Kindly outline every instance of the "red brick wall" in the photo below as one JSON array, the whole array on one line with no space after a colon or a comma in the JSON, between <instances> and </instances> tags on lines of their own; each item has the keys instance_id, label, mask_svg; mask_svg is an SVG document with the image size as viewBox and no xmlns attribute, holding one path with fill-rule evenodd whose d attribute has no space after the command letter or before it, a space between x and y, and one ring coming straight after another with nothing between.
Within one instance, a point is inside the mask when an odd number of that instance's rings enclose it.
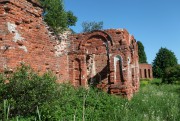
<instances>
[{"instance_id":1,"label":"red brick wall","mask_svg":"<svg viewBox=\"0 0 180 121\"><path fill-rule=\"evenodd\" d=\"M86 33L79 34L71 36L70 38L72 41L71 47L69 55L71 56L69 60L70 60L69 66L73 69L70 71L70 75L77 74L79 79L80 77L83 82L83 86L88 86L88 84L94 85L110 93L114 94L118 94L126 96L131 97L133 93L139 89L139 68L138 59L137 44L133 36L132 36L124 29L119 30L112 29L108 30L102 31L97 31ZM77 67L72 63L78 58L79 60L79 70L83 70L79 77L79 74L78 70L73 68ZM70 79L73 84L77 86L74 82L76 82L76 78L72 76Z\"/></svg>"},{"instance_id":2,"label":"red brick wall","mask_svg":"<svg viewBox=\"0 0 180 121\"><path fill-rule=\"evenodd\" d=\"M21 0L13 1L15 0L10 0L7 2L2 2L5 0L1 0L0 5L0 13L1 11L0 20L0 27L1 25L0 32L0 66L1 70L6 68L7 69L12 69L14 68L21 63L25 63L32 66L35 70L41 72L45 72L49 70L53 71L57 76L59 81L65 80L69 80L68 69L66 65L68 64L67 61L67 56L56 57L55 53L56 51L55 47L57 42L55 41L51 41L48 35L48 32L43 22L42 17L42 10L36 3L28 2L25 0Z\"/></svg>"}]
</instances>

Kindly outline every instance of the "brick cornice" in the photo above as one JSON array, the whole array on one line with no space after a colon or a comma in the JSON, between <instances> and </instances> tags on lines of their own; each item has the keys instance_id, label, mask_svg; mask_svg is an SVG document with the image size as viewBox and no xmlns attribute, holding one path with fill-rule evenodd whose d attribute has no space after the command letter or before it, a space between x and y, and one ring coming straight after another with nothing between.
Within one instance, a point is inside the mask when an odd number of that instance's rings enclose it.
<instances>
[{"instance_id":1,"label":"brick cornice","mask_svg":"<svg viewBox=\"0 0 180 121\"><path fill-rule=\"evenodd\" d=\"M7 2L11 1L9 0L0 0L0 3Z\"/></svg>"},{"instance_id":2,"label":"brick cornice","mask_svg":"<svg viewBox=\"0 0 180 121\"><path fill-rule=\"evenodd\" d=\"M39 6L37 7L42 7L40 3L40 2L37 1L39 0L24 0L32 3L34 3L32 4ZM0 4L1 3L11 2L11 0L0 0Z\"/></svg>"},{"instance_id":3,"label":"brick cornice","mask_svg":"<svg viewBox=\"0 0 180 121\"><path fill-rule=\"evenodd\" d=\"M37 5L40 7L42 7L40 3L40 2L37 1L39 0L27 0L27 1Z\"/></svg>"}]
</instances>

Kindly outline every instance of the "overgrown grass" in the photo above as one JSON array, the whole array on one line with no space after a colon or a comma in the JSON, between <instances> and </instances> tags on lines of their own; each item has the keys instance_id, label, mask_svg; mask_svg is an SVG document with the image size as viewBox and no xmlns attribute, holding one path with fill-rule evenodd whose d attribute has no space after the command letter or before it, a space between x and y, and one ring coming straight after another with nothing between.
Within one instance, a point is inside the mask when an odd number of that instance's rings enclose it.
<instances>
[{"instance_id":1,"label":"overgrown grass","mask_svg":"<svg viewBox=\"0 0 180 121\"><path fill-rule=\"evenodd\" d=\"M141 86L140 92L134 96L134 98L129 102L130 106L133 110L131 113L134 117L132 117L133 120L158 121L176 121L180 119L179 114L179 104L180 104L179 100L180 92L179 94L180 85L174 85L160 84L161 80L158 80L156 79L152 81L147 85L143 86ZM133 115L134 114L136 114L136 116Z\"/></svg>"},{"instance_id":2,"label":"overgrown grass","mask_svg":"<svg viewBox=\"0 0 180 121\"><path fill-rule=\"evenodd\" d=\"M158 79L156 79L146 83L142 82L141 87L139 92L135 94L133 98L129 101L125 99L120 97L107 94L96 89L91 89L93 88L87 89L81 88L77 89L73 88L70 84L64 84L58 85L55 94L52 92L54 96L51 100L47 101L45 100L42 104L37 106L37 110L30 115L20 115L13 117L9 118L9 120L14 121L30 121L34 120L51 121L94 121L176 121L180 119L180 112L179 108L180 104L179 100L180 96L180 85L170 85L164 84L162 85ZM4 104L7 109L4 109L5 114L1 115L5 117L3 118L8 120L8 115L11 114L11 108L12 110L11 104L9 104L7 99Z\"/></svg>"}]
</instances>

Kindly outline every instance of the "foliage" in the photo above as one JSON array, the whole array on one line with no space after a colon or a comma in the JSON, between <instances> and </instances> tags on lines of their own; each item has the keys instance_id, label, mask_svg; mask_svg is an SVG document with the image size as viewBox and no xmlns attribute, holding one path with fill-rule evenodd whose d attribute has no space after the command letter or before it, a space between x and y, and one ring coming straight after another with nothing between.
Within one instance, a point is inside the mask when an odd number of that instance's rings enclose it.
<instances>
[{"instance_id":1,"label":"foliage","mask_svg":"<svg viewBox=\"0 0 180 121\"><path fill-rule=\"evenodd\" d=\"M17 69L17 71L5 79L6 78L2 79L1 77L1 82L3 82L0 86L0 91L1 105L3 100L7 100L11 106L10 107L10 112L9 116L12 117L20 115L27 116L25 115L30 115L34 114L37 109L37 106L40 106L47 102L51 102L54 97L54 93L56 92L56 87L55 78L49 73L43 74L45 75L40 76L37 74L30 68L28 66L22 65L21 67ZM5 80L7 80L10 82L8 83L4 84ZM2 112L2 108L0 108L0 112Z\"/></svg>"},{"instance_id":2,"label":"foliage","mask_svg":"<svg viewBox=\"0 0 180 121\"><path fill-rule=\"evenodd\" d=\"M68 11L67 14L67 22L68 28L70 26L74 26L77 21L77 17L74 16L72 11Z\"/></svg>"},{"instance_id":3,"label":"foliage","mask_svg":"<svg viewBox=\"0 0 180 121\"><path fill-rule=\"evenodd\" d=\"M160 85L156 85L156 83L161 81L156 79L151 81L140 89L139 93L134 96L132 100L129 101L120 97L111 95L92 88L88 89L80 88L76 89L68 84L62 84L58 86L56 96L53 101L47 102L46 100L46 104L39 106L39 111L35 111L37 115L25 116L21 115L18 119L22 121L29 121L34 119L59 121L74 120L101 121L105 120L106 121L161 121L165 120L168 121L172 121L179 120L180 117L179 112L179 107L180 103L179 101L180 97L179 94L180 85L168 85L164 84ZM15 121L17 117L11 119ZM156 82L155 84L152 82Z\"/></svg>"},{"instance_id":4,"label":"foliage","mask_svg":"<svg viewBox=\"0 0 180 121\"><path fill-rule=\"evenodd\" d=\"M180 80L180 65L175 65L177 66L171 67L166 68L163 78L163 82L166 83L177 83L178 82L179 84Z\"/></svg>"},{"instance_id":5,"label":"foliage","mask_svg":"<svg viewBox=\"0 0 180 121\"><path fill-rule=\"evenodd\" d=\"M149 79L140 79L140 85L143 86L147 85L152 81Z\"/></svg>"},{"instance_id":6,"label":"foliage","mask_svg":"<svg viewBox=\"0 0 180 121\"><path fill-rule=\"evenodd\" d=\"M153 76L157 78L162 78L165 72L165 70L167 67L171 67L177 65L177 59L175 55L172 51L167 49L168 48L162 48L162 46L159 50L159 52L157 53L152 65L153 65Z\"/></svg>"},{"instance_id":7,"label":"foliage","mask_svg":"<svg viewBox=\"0 0 180 121\"><path fill-rule=\"evenodd\" d=\"M74 26L77 21L77 17L75 17L71 11L67 11L67 13L64 9L63 2L62 0L40 0L41 5L43 6L45 11L44 18L44 19L47 23L47 24L53 28L55 32L60 32L64 30L68 27L70 26Z\"/></svg>"},{"instance_id":8,"label":"foliage","mask_svg":"<svg viewBox=\"0 0 180 121\"><path fill-rule=\"evenodd\" d=\"M138 47L138 53L139 59L139 63L147 63L147 59L146 54L144 50L144 47L142 43L143 42L137 41Z\"/></svg>"},{"instance_id":9,"label":"foliage","mask_svg":"<svg viewBox=\"0 0 180 121\"><path fill-rule=\"evenodd\" d=\"M94 22L96 21L92 22L83 22L82 24L83 32L90 32L94 30L102 30L103 28L103 22L102 21L98 22Z\"/></svg>"}]
</instances>

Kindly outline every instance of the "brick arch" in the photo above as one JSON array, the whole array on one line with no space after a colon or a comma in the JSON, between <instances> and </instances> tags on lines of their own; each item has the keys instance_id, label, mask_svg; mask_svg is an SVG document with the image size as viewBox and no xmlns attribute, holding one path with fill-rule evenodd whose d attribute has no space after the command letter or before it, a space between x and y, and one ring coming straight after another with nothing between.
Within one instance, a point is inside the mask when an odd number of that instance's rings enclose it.
<instances>
[{"instance_id":1,"label":"brick arch","mask_svg":"<svg viewBox=\"0 0 180 121\"><path fill-rule=\"evenodd\" d=\"M124 66L124 63L126 56L127 55L119 51L115 51L117 52L113 54L111 54L110 59L112 63L115 56L118 56L122 58L122 63L123 61L122 65Z\"/></svg>"},{"instance_id":2,"label":"brick arch","mask_svg":"<svg viewBox=\"0 0 180 121\"><path fill-rule=\"evenodd\" d=\"M80 42L82 43L80 43L78 48L81 50L85 44L86 44L89 39L96 38L102 38L103 41L109 44L107 45L109 46L113 46L114 43L113 40L110 35L103 31L99 30L94 30L96 31L92 31L91 33L88 33L88 35L84 37L83 41ZM110 45L109 43L110 41Z\"/></svg>"},{"instance_id":3,"label":"brick arch","mask_svg":"<svg viewBox=\"0 0 180 121\"><path fill-rule=\"evenodd\" d=\"M111 64L110 62L110 73L111 71L110 76L111 77L110 80L112 83L119 83L119 84L124 82L126 79L123 77L125 76L119 75L118 79L119 77L119 80L115 79L118 77L116 77L117 75L116 74L117 70L116 72L117 68L116 65L117 67L117 61L116 63L115 58L119 58L119 59L121 62L121 70L122 68L121 73L122 74L124 75L123 69L124 67L125 55L123 53L119 52L119 53L111 55L110 60ZM119 67L118 69L120 69Z\"/></svg>"},{"instance_id":4,"label":"brick arch","mask_svg":"<svg viewBox=\"0 0 180 121\"><path fill-rule=\"evenodd\" d=\"M108 41L110 41L112 47L114 43L114 42L112 38L107 32L100 30L95 30L91 32L99 32L103 33L106 37Z\"/></svg>"}]
</instances>

